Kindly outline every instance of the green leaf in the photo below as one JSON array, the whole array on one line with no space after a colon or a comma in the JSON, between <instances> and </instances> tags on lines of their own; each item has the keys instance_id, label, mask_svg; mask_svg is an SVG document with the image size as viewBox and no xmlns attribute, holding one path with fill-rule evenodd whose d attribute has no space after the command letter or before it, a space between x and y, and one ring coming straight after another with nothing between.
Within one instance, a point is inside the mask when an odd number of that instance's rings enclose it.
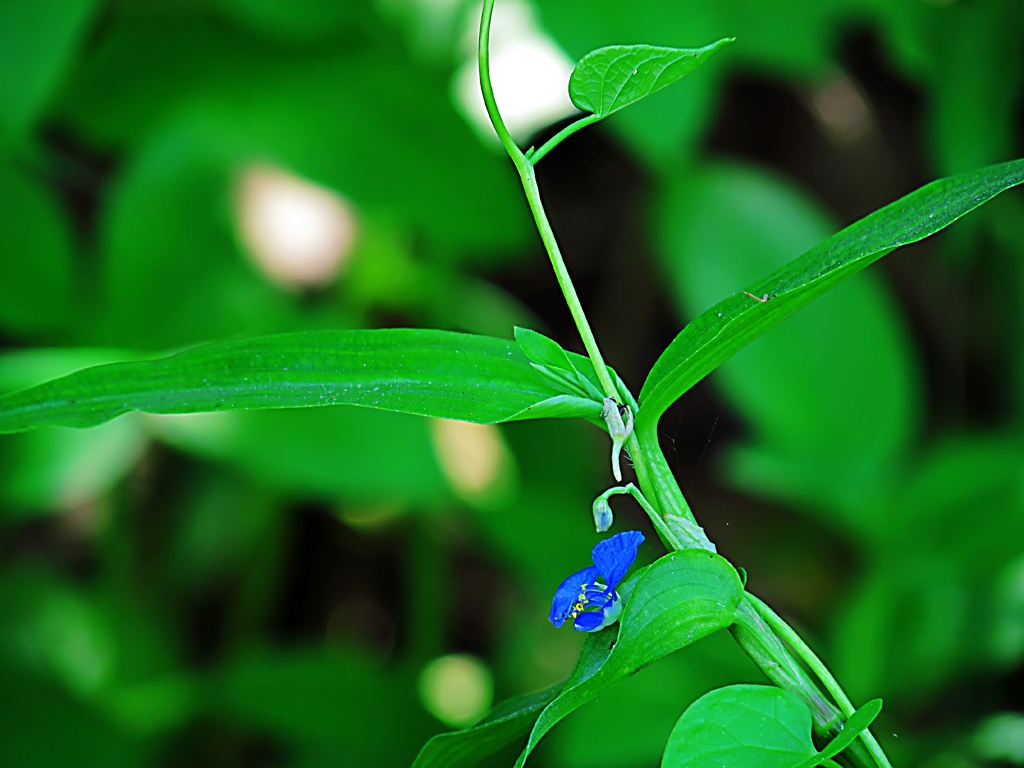
<instances>
[{"instance_id":1,"label":"green leaf","mask_svg":"<svg viewBox=\"0 0 1024 768\"><path fill-rule=\"evenodd\" d=\"M698 67L725 45L732 42L734 38L724 38L710 45L697 49L669 48L646 45L624 45L604 47L589 53L578 62L570 78L569 91L571 99L577 107L603 118L675 82Z\"/></svg>"},{"instance_id":2,"label":"green leaf","mask_svg":"<svg viewBox=\"0 0 1024 768\"><path fill-rule=\"evenodd\" d=\"M882 699L875 699L870 701L855 712L845 724L842 730L817 756L799 764L796 768L814 768L819 765L825 764L853 742L861 732L865 731L877 717L882 708Z\"/></svg>"},{"instance_id":3,"label":"green leaf","mask_svg":"<svg viewBox=\"0 0 1024 768\"><path fill-rule=\"evenodd\" d=\"M516 765L522 766L539 741L554 725L616 683L666 655L731 624L743 591L736 570L720 556L700 550L689 550L669 554L639 572L619 589L626 601L619 628L612 626L588 637L577 665L562 691L542 712Z\"/></svg>"},{"instance_id":4,"label":"green leaf","mask_svg":"<svg viewBox=\"0 0 1024 768\"><path fill-rule=\"evenodd\" d=\"M671 2L660 0L534 0L544 26L570 56L578 58L611 40L654 41L665 46L688 47L695 41L737 37L736 49L693 75L684 88L661 91L610 118L609 128L616 132L658 177L695 154L719 111L717 105L731 70L753 71L797 82L823 82L836 68L834 38L838 18L869 12L862 4L816 0L788 0L781 2L698 0ZM902 3L873 3L877 6L904 8Z\"/></svg>"},{"instance_id":5,"label":"green leaf","mask_svg":"<svg viewBox=\"0 0 1024 768\"><path fill-rule=\"evenodd\" d=\"M829 522L862 531L887 514L883 504L869 503L887 491L918 430L922 400L914 352L897 307L878 274L868 271L851 278L723 363L711 378L749 425L749 443L729 453L729 475L745 490L819 511ZM836 231L818 205L786 181L751 166L716 164L668 181L660 211L662 258L676 300L687 317L695 317L726 295L784 264Z\"/></svg>"},{"instance_id":6,"label":"green leaf","mask_svg":"<svg viewBox=\"0 0 1024 768\"><path fill-rule=\"evenodd\" d=\"M553 340L537 332L525 328L515 327L514 332L515 340L526 355L532 362L552 369L570 373L574 370L564 349Z\"/></svg>"},{"instance_id":7,"label":"green leaf","mask_svg":"<svg viewBox=\"0 0 1024 768\"><path fill-rule=\"evenodd\" d=\"M518 738L526 734L539 712L553 700L563 686L559 684L548 689L512 698L499 705L481 722L469 728L453 732L439 734L430 739L421 750L413 764L413 768L457 768L474 765Z\"/></svg>"},{"instance_id":8,"label":"green leaf","mask_svg":"<svg viewBox=\"0 0 1024 768\"><path fill-rule=\"evenodd\" d=\"M91 427L130 411L170 414L246 409L301 407L349 404L435 417L489 423L519 419L600 413L600 404L560 395L540 378L514 343L496 338L434 330L384 329L348 331L325 331L278 335L205 346L156 360L120 363L89 368L32 388L0 397L0 434L44 426Z\"/></svg>"},{"instance_id":9,"label":"green leaf","mask_svg":"<svg viewBox=\"0 0 1024 768\"><path fill-rule=\"evenodd\" d=\"M739 682L763 682L763 675L727 632L718 632L691 645L683 652L671 654L603 692L600 696L565 720L545 738L544 751L547 764L561 768L583 768L590 766L657 766L664 751L667 738L685 705L714 689Z\"/></svg>"},{"instance_id":10,"label":"green leaf","mask_svg":"<svg viewBox=\"0 0 1024 768\"><path fill-rule=\"evenodd\" d=\"M148 438L141 418L127 418L87 431L58 428L44 428L25 434L0 437L0 506L4 507L0 520L16 520L25 515L53 510L63 510L93 501L112 487L128 472L144 451ZM31 386L85 367L125 359L129 353L108 350L50 348L9 351L0 356L0 394Z\"/></svg>"},{"instance_id":11,"label":"green leaf","mask_svg":"<svg viewBox=\"0 0 1024 768\"><path fill-rule=\"evenodd\" d=\"M742 766L746 768L792 768L805 758L817 755L811 739L811 714L795 694L776 687L755 685L734 685L712 691L691 704L679 719L669 738L662 761L662 768L720 768L724 766Z\"/></svg>"},{"instance_id":12,"label":"green leaf","mask_svg":"<svg viewBox=\"0 0 1024 768\"><path fill-rule=\"evenodd\" d=\"M574 362L566 351L555 341L537 332L517 326L514 330L516 340L522 350L541 373L564 386L573 394L599 402L603 402L604 397L595 381L596 377L589 359L573 354L580 362ZM584 371L590 373L589 378Z\"/></svg>"},{"instance_id":13,"label":"green leaf","mask_svg":"<svg viewBox=\"0 0 1024 768\"><path fill-rule=\"evenodd\" d=\"M663 412L684 393L732 355L825 292L894 249L934 234L1005 190L1024 182L1024 160L1016 160L932 183L848 227L748 289L753 296L769 298L764 303L741 292L727 298L687 325L656 362L641 392L637 431L651 434Z\"/></svg>"}]
</instances>

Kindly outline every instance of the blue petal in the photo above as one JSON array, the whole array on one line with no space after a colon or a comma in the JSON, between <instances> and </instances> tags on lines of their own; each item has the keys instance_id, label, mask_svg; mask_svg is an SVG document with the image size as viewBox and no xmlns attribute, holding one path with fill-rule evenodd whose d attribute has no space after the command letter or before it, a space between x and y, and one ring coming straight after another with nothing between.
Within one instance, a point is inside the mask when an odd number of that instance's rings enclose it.
<instances>
[{"instance_id":1,"label":"blue petal","mask_svg":"<svg viewBox=\"0 0 1024 768\"><path fill-rule=\"evenodd\" d=\"M600 631L618 621L622 613L622 602L616 597L598 610L585 612L577 616L574 622L574 628L579 631L590 632Z\"/></svg>"},{"instance_id":2,"label":"blue petal","mask_svg":"<svg viewBox=\"0 0 1024 768\"><path fill-rule=\"evenodd\" d=\"M575 620L574 625L574 629L585 632L593 632L603 628L605 609L597 611L592 611L581 613Z\"/></svg>"},{"instance_id":3,"label":"blue petal","mask_svg":"<svg viewBox=\"0 0 1024 768\"><path fill-rule=\"evenodd\" d=\"M572 610L583 588L583 584L592 583L600 574L598 567L591 566L571 575L562 582L557 589L553 598L549 618L555 627L561 627Z\"/></svg>"},{"instance_id":4,"label":"blue petal","mask_svg":"<svg viewBox=\"0 0 1024 768\"><path fill-rule=\"evenodd\" d=\"M614 590L636 558L638 546L646 539L640 531L626 531L602 541L595 546L592 552L593 560L609 588Z\"/></svg>"}]
</instances>

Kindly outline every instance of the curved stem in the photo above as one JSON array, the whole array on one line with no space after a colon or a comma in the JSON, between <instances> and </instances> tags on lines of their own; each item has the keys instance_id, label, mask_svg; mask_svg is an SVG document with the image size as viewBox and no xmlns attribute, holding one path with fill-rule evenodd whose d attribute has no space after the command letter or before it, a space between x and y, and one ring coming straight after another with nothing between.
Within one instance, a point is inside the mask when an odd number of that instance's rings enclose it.
<instances>
[{"instance_id":1,"label":"curved stem","mask_svg":"<svg viewBox=\"0 0 1024 768\"><path fill-rule=\"evenodd\" d=\"M702 546L701 542L695 540L691 541L683 541L667 524L661 515L646 498L640 489L632 483L627 483L626 485L613 487L606 491L597 498L606 500L612 496L629 494L636 500L648 515L658 534L666 548L670 550L680 550Z\"/></svg>"},{"instance_id":2,"label":"curved stem","mask_svg":"<svg viewBox=\"0 0 1024 768\"><path fill-rule=\"evenodd\" d=\"M730 629L739 644L773 682L800 695L810 708L819 734L833 734L854 710L838 684L795 632L758 600L748 594L748 599L741 602L736 622ZM628 392L618 390L600 352L565 265L543 206L535 174L535 164L565 138L596 120L593 116L585 117L568 126L528 157L518 148L502 119L494 96L489 67L489 34L495 0L484 0L478 49L480 82L487 111L498 137L519 173L533 217L578 330L606 395L639 411ZM677 515L697 523L665 459L657 439L657 418L651 425L638 420L637 430L626 440L641 490L635 496L652 518L661 534L663 526L657 526L659 516ZM850 758L858 768L869 768L872 760L883 768L892 768L880 747L868 731L861 733L862 741L855 741L847 748ZM788 651L778 635L782 636L801 656L842 706L842 712L837 710ZM634 492L628 488L618 492Z\"/></svg>"},{"instance_id":3,"label":"curved stem","mask_svg":"<svg viewBox=\"0 0 1024 768\"><path fill-rule=\"evenodd\" d=\"M543 157L569 136L585 127L597 122L603 118L594 114L590 114L583 117L564 128L546 142L540 149L526 154L527 159L532 165L536 165Z\"/></svg>"},{"instance_id":4,"label":"curved stem","mask_svg":"<svg viewBox=\"0 0 1024 768\"><path fill-rule=\"evenodd\" d=\"M485 0L482 13L478 53L481 85L488 114L502 144L518 170L533 217L554 270L558 282L599 380L607 396L619 400L620 396L601 354L578 297L559 249L553 232L544 210L533 166L518 148L503 122L494 96L489 67L489 33L495 0Z\"/></svg>"},{"instance_id":5,"label":"curved stem","mask_svg":"<svg viewBox=\"0 0 1024 768\"><path fill-rule=\"evenodd\" d=\"M765 603L756 597L748 594L748 598L763 618L801 658L818 678L835 700L846 719L853 715L855 708L849 698L845 693L838 682L821 661L797 633ZM892 768L883 750L869 730L865 730L859 735L880 768Z\"/></svg>"},{"instance_id":6,"label":"curved stem","mask_svg":"<svg viewBox=\"0 0 1024 768\"><path fill-rule=\"evenodd\" d=\"M488 115L501 143L521 173L527 163L523 154L516 145L502 119L494 95L489 66L489 35L495 0L484 0L482 12L478 46L478 68L483 97Z\"/></svg>"}]
</instances>

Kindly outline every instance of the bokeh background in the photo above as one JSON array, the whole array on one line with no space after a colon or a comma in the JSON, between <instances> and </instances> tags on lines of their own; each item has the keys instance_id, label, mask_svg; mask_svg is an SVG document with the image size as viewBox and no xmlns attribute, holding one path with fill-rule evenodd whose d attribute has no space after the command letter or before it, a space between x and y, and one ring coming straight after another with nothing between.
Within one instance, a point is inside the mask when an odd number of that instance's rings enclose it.
<instances>
[{"instance_id":1,"label":"bokeh background","mask_svg":"<svg viewBox=\"0 0 1024 768\"><path fill-rule=\"evenodd\" d=\"M50 429L0 439L0 765L33 766L406 766L429 735L475 721L498 699L550 686L571 670L582 637L546 623L549 594L596 543L588 505L609 483L607 437L586 423L554 422L481 427L347 408L166 417L129 414L92 431ZM94 363L172 351L205 342L295 329L428 326L510 337L513 324L533 327L582 352L508 163L484 122L472 60L478 5L457 0L8 0L0 4L0 391L9 391ZM882 695L887 706L876 730L898 764L945 768L1024 763L1024 196L1010 192L941 235L889 257L789 320L688 393L662 420L662 444L696 513L726 557L748 570L751 588L801 628L858 701ZM539 166L541 192L605 354L632 389L686 320L849 223L934 178L1024 155L1024 3L1016 0L498 0L493 65L499 103L524 146L542 141L573 116L565 87L574 59L602 44L641 42L689 47L734 35L738 41L679 84L569 140ZM764 680L723 632L644 670L559 725L536 755L537 766L656 766L670 728L689 701L718 684ZM662 552L632 501L617 500L617 524L646 530L645 562Z\"/></svg>"}]
</instances>

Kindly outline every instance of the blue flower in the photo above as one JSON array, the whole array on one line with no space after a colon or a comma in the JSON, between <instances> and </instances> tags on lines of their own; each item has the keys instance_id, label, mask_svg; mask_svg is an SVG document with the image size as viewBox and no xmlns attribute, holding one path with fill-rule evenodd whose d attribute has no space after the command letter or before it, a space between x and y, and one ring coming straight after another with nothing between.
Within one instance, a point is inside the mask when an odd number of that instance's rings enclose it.
<instances>
[{"instance_id":1,"label":"blue flower","mask_svg":"<svg viewBox=\"0 0 1024 768\"><path fill-rule=\"evenodd\" d=\"M626 531L599 542L592 551L593 566L584 569L566 578L557 589L553 599L549 619L558 628L567 620L572 618L576 631L595 632L608 626L618 620L622 610L622 604L616 589L636 557L638 548L645 538L640 531Z\"/></svg>"}]
</instances>

